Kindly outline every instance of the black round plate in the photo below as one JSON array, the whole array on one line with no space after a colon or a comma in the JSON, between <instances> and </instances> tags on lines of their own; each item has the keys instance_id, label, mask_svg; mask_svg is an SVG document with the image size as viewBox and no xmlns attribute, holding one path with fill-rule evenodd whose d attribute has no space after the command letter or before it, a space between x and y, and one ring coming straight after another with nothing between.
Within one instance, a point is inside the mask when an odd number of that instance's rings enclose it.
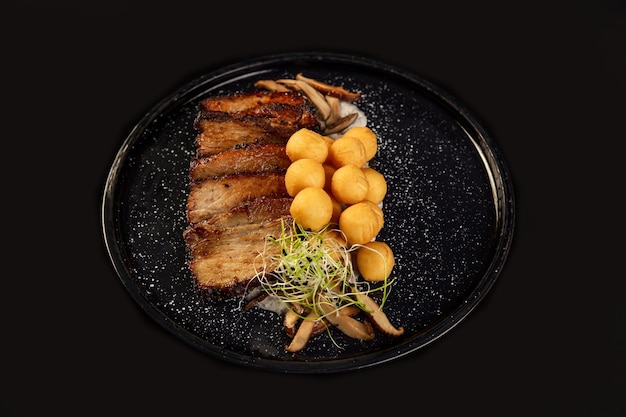
<instances>
[{"instance_id":1,"label":"black round plate","mask_svg":"<svg viewBox=\"0 0 626 417\"><path fill-rule=\"evenodd\" d=\"M324 373L346 371L377 365L414 352L445 334L467 316L492 288L507 258L514 230L514 196L509 170L493 138L464 105L447 91L414 74L374 60L344 54L300 53L271 55L223 68L199 77L159 102L144 116L126 138L113 163L104 188L102 215L103 236L113 265L125 288L150 317L189 345L216 358L254 368L293 373ZM196 290L188 266L182 233L186 225L189 163L195 151L193 122L200 98L253 90L256 79L294 78L297 73L362 93L358 106L368 117L368 126L379 135L379 152L370 165L385 175L389 189L384 201L385 224L378 237L392 247L397 260L391 277L396 280L384 309L392 323L405 329L404 336L392 338L377 334L373 341L363 342L350 339L337 332L315 336L302 351L292 355L283 349L288 342L279 314L259 309L244 311L239 297L221 301L205 299Z\"/></svg>"}]
</instances>

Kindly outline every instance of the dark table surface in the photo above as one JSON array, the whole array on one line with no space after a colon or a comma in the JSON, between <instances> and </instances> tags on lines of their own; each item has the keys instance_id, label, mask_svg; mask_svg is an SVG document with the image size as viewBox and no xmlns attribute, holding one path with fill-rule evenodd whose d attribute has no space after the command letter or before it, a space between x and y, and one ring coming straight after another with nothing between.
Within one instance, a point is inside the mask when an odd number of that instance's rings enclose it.
<instances>
[{"instance_id":1,"label":"dark table surface","mask_svg":"<svg viewBox=\"0 0 626 417\"><path fill-rule=\"evenodd\" d=\"M18 416L57 412L67 415L109 415L114 414L177 415L224 410L246 413L368 413L408 412L426 416L473 414L489 416L626 416L626 317L623 260L623 123L626 112L626 3L618 1L444 2L418 2L409 8L397 2L370 5L222 4L178 2L167 5L145 2L10 2L2 27L4 89L3 180L5 191L5 271L1 308L3 319L1 416ZM512 248L501 275L485 299L461 324L432 344L397 360L359 371L325 375L291 375L262 371L220 361L189 347L154 323L128 294L111 265L102 239L100 211L104 184L114 156L134 125L154 104L184 84L214 69L268 53L320 51L354 54L398 66L441 85L463 100L488 126L508 162L515 188L517 221Z\"/></svg>"}]
</instances>

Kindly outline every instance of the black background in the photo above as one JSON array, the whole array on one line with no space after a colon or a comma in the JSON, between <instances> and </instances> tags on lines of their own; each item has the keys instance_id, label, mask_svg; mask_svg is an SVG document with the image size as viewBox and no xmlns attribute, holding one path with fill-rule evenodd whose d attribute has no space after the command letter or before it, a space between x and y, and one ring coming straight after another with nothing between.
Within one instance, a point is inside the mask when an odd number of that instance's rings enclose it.
<instances>
[{"instance_id":1,"label":"black background","mask_svg":"<svg viewBox=\"0 0 626 417\"><path fill-rule=\"evenodd\" d=\"M8 0L2 14L2 159L4 263L0 308L2 318L0 416L65 415L196 415L222 412L298 414L376 414L401 412L425 416L479 415L494 416L626 416L626 316L623 263L624 121L626 114L626 3L615 0L498 2L472 1L308 3L171 2L45 2ZM407 69L448 89L463 101L486 123L507 159L514 181L517 204L517 224L512 250L500 278L480 306L447 335L413 354L369 369L330 375L283 375L225 363L194 350L160 328L133 301L117 277L108 258L99 225L103 185L116 152L134 125L156 102L199 75L243 59L291 51L323 51L356 54Z\"/></svg>"}]
</instances>

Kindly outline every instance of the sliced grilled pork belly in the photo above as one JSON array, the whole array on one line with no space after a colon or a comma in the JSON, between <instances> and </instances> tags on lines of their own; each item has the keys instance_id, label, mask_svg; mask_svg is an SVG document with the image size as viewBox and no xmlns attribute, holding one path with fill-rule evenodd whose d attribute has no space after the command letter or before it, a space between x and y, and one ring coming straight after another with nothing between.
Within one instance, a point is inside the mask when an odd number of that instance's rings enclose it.
<instances>
[{"instance_id":1,"label":"sliced grilled pork belly","mask_svg":"<svg viewBox=\"0 0 626 417\"><path fill-rule=\"evenodd\" d=\"M239 173L276 171L285 172L291 162L286 153L286 148L284 144L269 143L265 144L253 144L232 148L207 157L192 160L190 168L190 180L196 181L208 178Z\"/></svg>"},{"instance_id":2,"label":"sliced grilled pork belly","mask_svg":"<svg viewBox=\"0 0 626 417\"><path fill-rule=\"evenodd\" d=\"M289 211L292 200L292 197L264 197L256 198L222 213L217 214L209 219L201 221L192 226L189 226L184 232L184 238L187 244L191 247L215 233L231 228L254 224L261 225L267 222L289 216Z\"/></svg>"},{"instance_id":3,"label":"sliced grilled pork belly","mask_svg":"<svg viewBox=\"0 0 626 417\"><path fill-rule=\"evenodd\" d=\"M215 112L225 113L229 113L234 117L239 117L244 114L276 118L280 118L283 123L290 124L296 124L313 127L318 124L315 115L315 109L302 93L296 92L279 92L255 91L254 92L244 93L227 96L207 98L199 103L200 116Z\"/></svg>"},{"instance_id":4,"label":"sliced grilled pork belly","mask_svg":"<svg viewBox=\"0 0 626 417\"><path fill-rule=\"evenodd\" d=\"M259 172L257 173L247 173L228 175L220 177L206 179L192 184L188 198L187 208L188 222L193 224L229 210L253 199L265 196L280 197L288 197L283 174L274 172Z\"/></svg>"},{"instance_id":5,"label":"sliced grilled pork belly","mask_svg":"<svg viewBox=\"0 0 626 417\"><path fill-rule=\"evenodd\" d=\"M276 103L268 103L247 110L242 112L237 112L233 113L202 110L198 113L196 121L203 119L210 119L227 115L232 118L237 119L243 119L249 117L259 117L264 119L271 124L278 124L286 126L307 126L313 128L318 124L317 119L308 111L306 107L298 107L287 105L283 105Z\"/></svg>"},{"instance_id":6,"label":"sliced grilled pork belly","mask_svg":"<svg viewBox=\"0 0 626 417\"><path fill-rule=\"evenodd\" d=\"M241 225L213 232L191 248L190 268L196 279L197 285L205 294L223 298L243 293L247 286L259 285L253 279L257 272L263 269L269 273L275 266L264 264L258 255L264 250L267 235L280 236L283 224L280 219L260 224L251 224ZM268 250L280 250L276 247L268 246ZM286 220L285 225L292 224Z\"/></svg>"},{"instance_id":7,"label":"sliced grilled pork belly","mask_svg":"<svg viewBox=\"0 0 626 417\"><path fill-rule=\"evenodd\" d=\"M280 143L285 144L291 135L301 128L306 128L316 131L320 130L320 123L315 114L315 109L300 93L276 93L254 92L252 93L206 99L199 104L199 112L194 122L194 126L201 132L196 136L197 156L199 158L214 154L236 146L241 146L254 143Z\"/></svg>"},{"instance_id":8,"label":"sliced grilled pork belly","mask_svg":"<svg viewBox=\"0 0 626 417\"><path fill-rule=\"evenodd\" d=\"M198 122L201 132L196 137L195 142L197 150L196 157L201 158L213 155L232 148L252 144L277 143L285 145L289 138L296 130L290 126L270 125L265 118L250 116L241 119L223 118L203 119Z\"/></svg>"},{"instance_id":9,"label":"sliced grilled pork belly","mask_svg":"<svg viewBox=\"0 0 626 417\"><path fill-rule=\"evenodd\" d=\"M199 103L194 126L198 131L195 141L196 153L190 164L190 186L187 204L188 226L184 233L189 259L189 266L202 293L218 298L240 293L249 285L254 285L257 268L273 268L269 265L258 264L263 260L257 257L264 250L267 235L280 236L283 225L291 226L289 211L292 198L287 194L284 175L290 163L285 151L285 145L293 133L302 128L320 132L321 124L316 115L316 109L304 95L297 92L282 93L259 91L220 97L208 98Z\"/></svg>"}]
</instances>

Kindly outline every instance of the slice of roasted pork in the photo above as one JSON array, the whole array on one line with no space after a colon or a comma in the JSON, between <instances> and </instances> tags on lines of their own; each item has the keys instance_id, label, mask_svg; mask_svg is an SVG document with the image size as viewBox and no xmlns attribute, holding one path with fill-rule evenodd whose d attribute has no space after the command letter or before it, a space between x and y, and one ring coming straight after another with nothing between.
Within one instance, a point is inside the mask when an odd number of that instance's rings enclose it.
<instances>
[{"instance_id":1,"label":"slice of roasted pork","mask_svg":"<svg viewBox=\"0 0 626 417\"><path fill-rule=\"evenodd\" d=\"M283 174L272 172L244 173L206 179L192 184L188 199L187 211L189 223L193 224L211 217L217 214L222 213L253 199L265 196L278 197L288 197Z\"/></svg>"},{"instance_id":2,"label":"slice of roasted pork","mask_svg":"<svg viewBox=\"0 0 626 417\"><path fill-rule=\"evenodd\" d=\"M190 168L190 177L192 181L196 181L219 176L241 173L260 172L285 172L291 162L286 153L286 148L284 144L270 143L264 144L253 144L232 148L207 157L192 160Z\"/></svg>"},{"instance_id":3,"label":"slice of roasted pork","mask_svg":"<svg viewBox=\"0 0 626 417\"><path fill-rule=\"evenodd\" d=\"M247 225L261 225L267 222L282 218L289 215L290 206L292 201L292 197L264 197L256 198L222 213L217 214L208 219L200 221L194 225L190 225L184 232L184 238L187 244L191 247L208 237L217 232L236 227Z\"/></svg>"},{"instance_id":4,"label":"slice of roasted pork","mask_svg":"<svg viewBox=\"0 0 626 417\"><path fill-rule=\"evenodd\" d=\"M199 118L203 118L212 113L227 113L235 117L241 117L245 114L277 119L284 124L294 124L312 127L316 126L318 122L315 116L315 109L308 101L304 95L297 92L277 92L256 91L226 96L209 98L199 102Z\"/></svg>"},{"instance_id":5,"label":"slice of roasted pork","mask_svg":"<svg viewBox=\"0 0 626 417\"><path fill-rule=\"evenodd\" d=\"M196 136L195 142L197 148L196 153L197 158L207 157L233 148L253 144L264 144L271 143L286 144L289 138L295 131L289 126L271 126L265 119L251 116L244 119L219 118L215 119L203 119L197 123L201 129L201 133Z\"/></svg>"},{"instance_id":6,"label":"slice of roasted pork","mask_svg":"<svg viewBox=\"0 0 626 417\"><path fill-rule=\"evenodd\" d=\"M199 105L199 111L193 125L201 132L196 136L197 157L202 158L238 146L256 143L280 143L285 144L291 135L301 128L320 130L320 124L315 115L315 109L302 94L296 92L282 93L253 92L223 97L216 97L203 100Z\"/></svg>"},{"instance_id":7,"label":"slice of roasted pork","mask_svg":"<svg viewBox=\"0 0 626 417\"><path fill-rule=\"evenodd\" d=\"M267 257L260 257L259 254L266 249L270 251L278 251L278 247L266 246L267 235L280 236L283 226L292 224L288 221L279 219L261 224L246 224L215 231L193 246L191 252L190 268L194 275L199 288L204 294L221 298L242 294L245 289L259 284L253 280L258 271L271 272L276 266L266 263Z\"/></svg>"}]
</instances>

